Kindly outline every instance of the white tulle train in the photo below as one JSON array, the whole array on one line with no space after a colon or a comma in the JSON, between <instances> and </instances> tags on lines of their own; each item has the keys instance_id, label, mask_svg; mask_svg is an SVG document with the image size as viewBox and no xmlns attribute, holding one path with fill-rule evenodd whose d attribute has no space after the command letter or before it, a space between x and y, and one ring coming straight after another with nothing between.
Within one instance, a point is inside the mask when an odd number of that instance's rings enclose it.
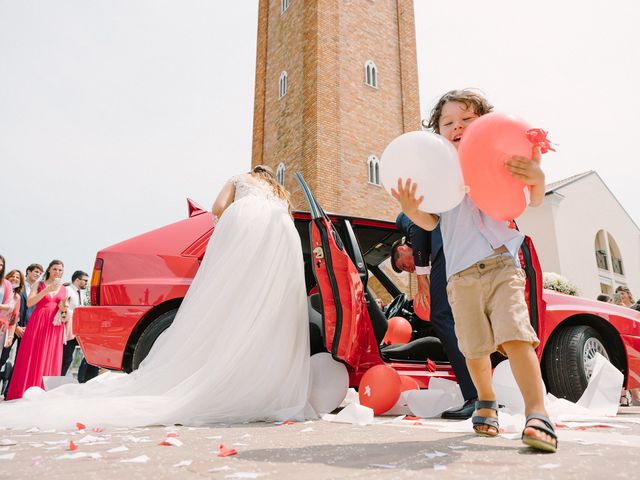
<instances>
[{"instance_id":1,"label":"white tulle train","mask_svg":"<svg viewBox=\"0 0 640 480\"><path fill-rule=\"evenodd\" d=\"M23 399L0 404L0 426L10 427L71 428L78 422L91 426L197 425L293 419L314 416L307 404L309 385L309 356L308 323L303 260L299 237L284 204L250 195L235 201L223 214L210 241L200 268L172 324L160 337L138 370L130 374L106 373L85 384L64 385L48 392L30 389Z\"/></svg>"}]
</instances>

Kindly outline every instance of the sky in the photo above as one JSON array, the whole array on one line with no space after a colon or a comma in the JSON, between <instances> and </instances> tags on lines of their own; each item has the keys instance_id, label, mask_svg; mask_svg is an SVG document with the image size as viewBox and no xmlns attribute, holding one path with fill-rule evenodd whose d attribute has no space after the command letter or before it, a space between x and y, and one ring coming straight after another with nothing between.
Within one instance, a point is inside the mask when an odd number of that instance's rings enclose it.
<instances>
[{"instance_id":1,"label":"sky","mask_svg":"<svg viewBox=\"0 0 640 480\"><path fill-rule=\"evenodd\" d=\"M0 165L2 190L0 254L7 258L7 267L24 269L31 262L46 264L55 257L66 264L65 279L76 269L91 271L97 250L187 216L187 196L209 208L227 178L250 168L258 0L223 2L204 0L0 0ZM503 0L442 2L415 0L416 27L421 106L425 117L441 93L454 88L474 87L483 91L498 110L519 115L533 125L549 131L549 138L558 144L556 153L546 155L542 162L549 182L592 169L597 171L636 223L640 225L640 198L636 190L640 101L640 41L632 29L640 23L640 4L631 0L567 2L544 0L532 3Z\"/></svg>"}]
</instances>

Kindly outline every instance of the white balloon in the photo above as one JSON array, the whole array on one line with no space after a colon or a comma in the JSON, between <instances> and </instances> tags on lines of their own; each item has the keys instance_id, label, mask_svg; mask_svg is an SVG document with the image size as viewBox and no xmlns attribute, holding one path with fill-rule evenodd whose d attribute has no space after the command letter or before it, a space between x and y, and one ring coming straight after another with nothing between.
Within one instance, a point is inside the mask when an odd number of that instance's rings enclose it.
<instances>
[{"instance_id":1,"label":"white balloon","mask_svg":"<svg viewBox=\"0 0 640 480\"><path fill-rule=\"evenodd\" d=\"M322 352L311 356L311 389L309 399L310 404L318 415L329 413L336 409L346 397L349 386L349 376L346 367L341 363L334 360L330 353Z\"/></svg>"},{"instance_id":2,"label":"white balloon","mask_svg":"<svg viewBox=\"0 0 640 480\"><path fill-rule=\"evenodd\" d=\"M383 185L390 194L391 188L397 188L397 182L399 178L405 180L410 177L417 185L416 197L425 196L419 210L431 213L440 213L450 210L458 205L464 197L465 191L462 173L456 149L448 140L437 134L425 131L414 131L402 135L393 140L386 148L382 154L380 164L381 180Z\"/></svg>"}]
</instances>

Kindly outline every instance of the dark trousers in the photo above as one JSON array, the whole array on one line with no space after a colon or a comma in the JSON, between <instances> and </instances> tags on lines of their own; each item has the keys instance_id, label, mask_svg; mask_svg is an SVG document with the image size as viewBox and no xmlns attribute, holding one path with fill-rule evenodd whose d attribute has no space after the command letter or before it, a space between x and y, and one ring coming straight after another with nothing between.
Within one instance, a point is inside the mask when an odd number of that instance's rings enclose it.
<instances>
[{"instance_id":1,"label":"dark trousers","mask_svg":"<svg viewBox=\"0 0 640 480\"><path fill-rule=\"evenodd\" d=\"M467 367L465 358L459 350L458 343L454 328L454 318L448 300L446 289L447 285L446 266L443 250L441 248L432 262L430 281L431 309L431 321L436 333L443 345L453 369L465 400L477 398L477 392L473 383Z\"/></svg>"},{"instance_id":2,"label":"dark trousers","mask_svg":"<svg viewBox=\"0 0 640 480\"><path fill-rule=\"evenodd\" d=\"M1 394L6 396L6 392L8 391L9 382L12 375L13 365L10 370L6 370L6 363L10 355L11 348L16 344L16 353L18 349L20 342L20 338L14 337L12 344L8 347L4 348L3 346L0 356L0 370L4 368L5 370L3 374L5 381L2 388Z\"/></svg>"},{"instance_id":3,"label":"dark trousers","mask_svg":"<svg viewBox=\"0 0 640 480\"><path fill-rule=\"evenodd\" d=\"M83 383L97 376L99 372L99 367L88 364L84 358L83 358L78 369L78 382ZM63 360L61 372L61 376L65 376L72 362L74 349L78 344L76 339L68 340L63 350Z\"/></svg>"}]
</instances>

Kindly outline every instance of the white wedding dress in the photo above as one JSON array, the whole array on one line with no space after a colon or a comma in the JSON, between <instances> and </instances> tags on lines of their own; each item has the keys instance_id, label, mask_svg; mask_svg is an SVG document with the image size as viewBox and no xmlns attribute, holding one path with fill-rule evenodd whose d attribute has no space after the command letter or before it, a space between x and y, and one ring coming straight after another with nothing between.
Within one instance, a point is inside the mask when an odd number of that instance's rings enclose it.
<instances>
[{"instance_id":1,"label":"white wedding dress","mask_svg":"<svg viewBox=\"0 0 640 480\"><path fill-rule=\"evenodd\" d=\"M89 427L163 425L199 425L311 418L315 414L307 404L309 385L309 332L303 260L300 240L285 203L275 196L268 184L247 175L232 178L236 188L235 199L221 217L209 242L205 256L173 323L158 339L139 369L130 374L106 373L85 384L67 384L47 392L37 388L28 389L23 399L0 403L0 427L30 427L70 429L79 421Z\"/></svg>"}]
</instances>

